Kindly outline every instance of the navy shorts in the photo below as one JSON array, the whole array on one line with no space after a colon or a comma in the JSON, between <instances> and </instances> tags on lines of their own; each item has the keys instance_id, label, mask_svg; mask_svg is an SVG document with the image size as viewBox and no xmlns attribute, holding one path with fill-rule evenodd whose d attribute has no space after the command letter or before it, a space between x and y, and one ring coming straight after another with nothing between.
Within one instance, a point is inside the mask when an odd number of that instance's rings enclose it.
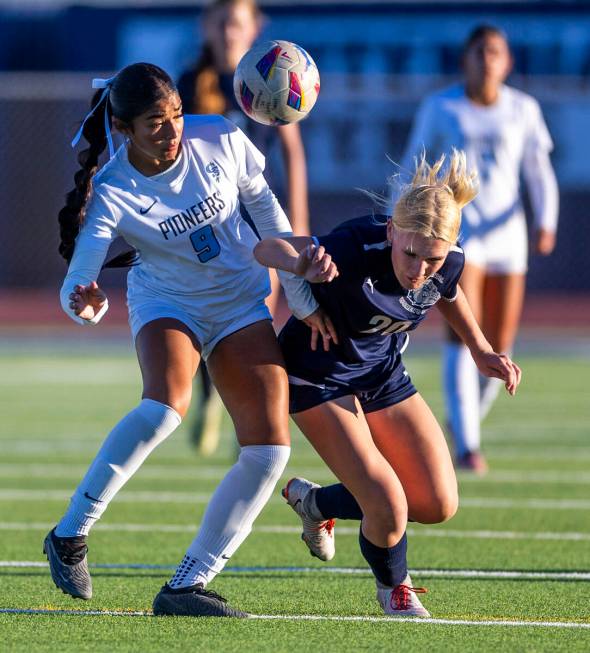
<instances>
[{"instance_id":1,"label":"navy shorts","mask_svg":"<svg viewBox=\"0 0 590 653\"><path fill-rule=\"evenodd\" d=\"M365 413L377 411L401 402L417 393L409 375L404 366L399 351L393 351L390 356L373 363L369 362L353 363L345 362L338 357L339 347L332 345L329 353L319 349L315 352L310 349L309 330L306 326L305 331L291 328L284 329L278 337L286 363L289 382L289 412L293 414L344 396L353 395L357 397ZM304 338L298 337L303 332Z\"/></svg>"}]
</instances>

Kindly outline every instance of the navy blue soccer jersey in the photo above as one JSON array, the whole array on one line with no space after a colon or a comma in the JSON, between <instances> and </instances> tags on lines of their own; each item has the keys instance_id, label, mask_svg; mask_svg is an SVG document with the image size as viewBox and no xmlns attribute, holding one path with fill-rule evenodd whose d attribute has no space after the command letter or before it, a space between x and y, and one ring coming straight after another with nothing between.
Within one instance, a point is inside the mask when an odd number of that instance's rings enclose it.
<instances>
[{"instance_id":1,"label":"navy blue soccer jersey","mask_svg":"<svg viewBox=\"0 0 590 653\"><path fill-rule=\"evenodd\" d=\"M310 328L292 317L279 335L291 382L292 412L297 412L297 396L303 386L322 388L326 393L339 386L339 396L344 384L361 394L384 384L395 377L396 388L408 380L399 355L407 342L406 332L415 329L425 318L429 310L442 298L452 301L457 294L457 284L464 266L464 258L462 249L453 245L441 269L417 290L404 289L394 274L386 231L387 216L365 216L345 222L330 233L317 239L332 257L339 270L339 276L331 283L311 284L314 296L333 321L339 340L339 345L331 343L329 352L319 351L312 352L310 348ZM293 379L297 379L297 387L293 387Z\"/></svg>"}]
</instances>

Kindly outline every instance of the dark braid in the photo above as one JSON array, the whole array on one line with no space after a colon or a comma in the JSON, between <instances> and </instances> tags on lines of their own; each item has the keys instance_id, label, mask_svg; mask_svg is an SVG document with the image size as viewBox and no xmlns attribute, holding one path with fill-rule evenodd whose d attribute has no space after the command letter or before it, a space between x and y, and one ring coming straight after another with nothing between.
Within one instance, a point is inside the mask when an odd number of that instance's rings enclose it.
<instances>
[{"instance_id":1,"label":"dark braid","mask_svg":"<svg viewBox=\"0 0 590 653\"><path fill-rule=\"evenodd\" d=\"M98 168L98 160L100 155L105 149L107 142L104 125L104 111L103 107L97 107L95 111L85 123L83 133L90 146L78 154L77 160L81 167L74 175L75 188L66 195L66 203L59 213L60 237L59 253L69 262L72 257L76 238L84 218L86 204L91 193L92 179ZM91 108L97 105L103 93L103 89L99 89L94 95L91 102ZM108 102L108 98L104 98L101 104Z\"/></svg>"},{"instance_id":2,"label":"dark braid","mask_svg":"<svg viewBox=\"0 0 590 653\"><path fill-rule=\"evenodd\" d=\"M110 86L110 91L98 106L104 89L99 89L94 95L91 102L91 108L97 107L84 125L83 135L91 146L79 153L78 160L81 168L74 176L75 188L66 195L66 204L59 213L60 237L59 252L69 263L73 255L76 239L85 216L86 206L92 191L92 180L98 169L98 161L107 144L107 139L104 122L104 102L108 113L109 127L114 116L128 125L157 102L177 92L174 82L165 71L155 65L144 63L137 63L122 69L113 80ZM102 267L127 267L138 262L138 253L133 249L110 260Z\"/></svg>"}]
</instances>

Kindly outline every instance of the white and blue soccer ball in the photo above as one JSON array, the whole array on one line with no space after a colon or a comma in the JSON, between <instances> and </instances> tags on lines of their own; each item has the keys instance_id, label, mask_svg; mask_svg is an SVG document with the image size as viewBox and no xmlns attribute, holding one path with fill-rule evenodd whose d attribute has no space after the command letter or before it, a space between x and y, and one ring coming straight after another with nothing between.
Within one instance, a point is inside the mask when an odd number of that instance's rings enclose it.
<instances>
[{"instance_id":1,"label":"white and blue soccer ball","mask_svg":"<svg viewBox=\"0 0 590 653\"><path fill-rule=\"evenodd\" d=\"M308 116L316 101L320 90L320 79L317 67L310 55L299 45L287 41L275 40L254 45L241 59L234 74L234 92L241 109L252 119L265 125L281 125L297 122Z\"/></svg>"}]
</instances>

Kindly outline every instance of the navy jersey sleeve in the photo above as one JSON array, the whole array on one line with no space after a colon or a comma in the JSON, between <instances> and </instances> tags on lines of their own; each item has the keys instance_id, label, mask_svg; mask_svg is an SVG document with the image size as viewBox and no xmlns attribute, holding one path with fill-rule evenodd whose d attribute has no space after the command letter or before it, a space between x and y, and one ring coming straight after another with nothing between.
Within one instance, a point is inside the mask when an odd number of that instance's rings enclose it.
<instances>
[{"instance_id":1,"label":"navy jersey sleeve","mask_svg":"<svg viewBox=\"0 0 590 653\"><path fill-rule=\"evenodd\" d=\"M455 301L457 294L457 286L463 270L465 261L463 250L457 246L452 246L450 250L444 265L441 270L444 280L441 290L441 294L442 298L448 301Z\"/></svg>"},{"instance_id":2,"label":"navy jersey sleeve","mask_svg":"<svg viewBox=\"0 0 590 653\"><path fill-rule=\"evenodd\" d=\"M360 279L369 274L375 274L382 266L382 256L375 257L375 251L385 253L389 246L386 235L386 227L387 217L379 215L370 215L352 219L341 224L330 233L315 239L326 248L339 269L340 277L344 280ZM384 257L388 260L389 254Z\"/></svg>"},{"instance_id":3,"label":"navy jersey sleeve","mask_svg":"<svg viewBox=\"0 0 590 653\"><path fill-rule=\"evenodd\" d=\"M353 232L349 230L342 229L314 239L321 245L325 247L327 253L330 254L338 269L340 276L344 279L362 276L362 272L366 266L366 254L361 244L355 236Z\"/></svg>"}]
</instances>

